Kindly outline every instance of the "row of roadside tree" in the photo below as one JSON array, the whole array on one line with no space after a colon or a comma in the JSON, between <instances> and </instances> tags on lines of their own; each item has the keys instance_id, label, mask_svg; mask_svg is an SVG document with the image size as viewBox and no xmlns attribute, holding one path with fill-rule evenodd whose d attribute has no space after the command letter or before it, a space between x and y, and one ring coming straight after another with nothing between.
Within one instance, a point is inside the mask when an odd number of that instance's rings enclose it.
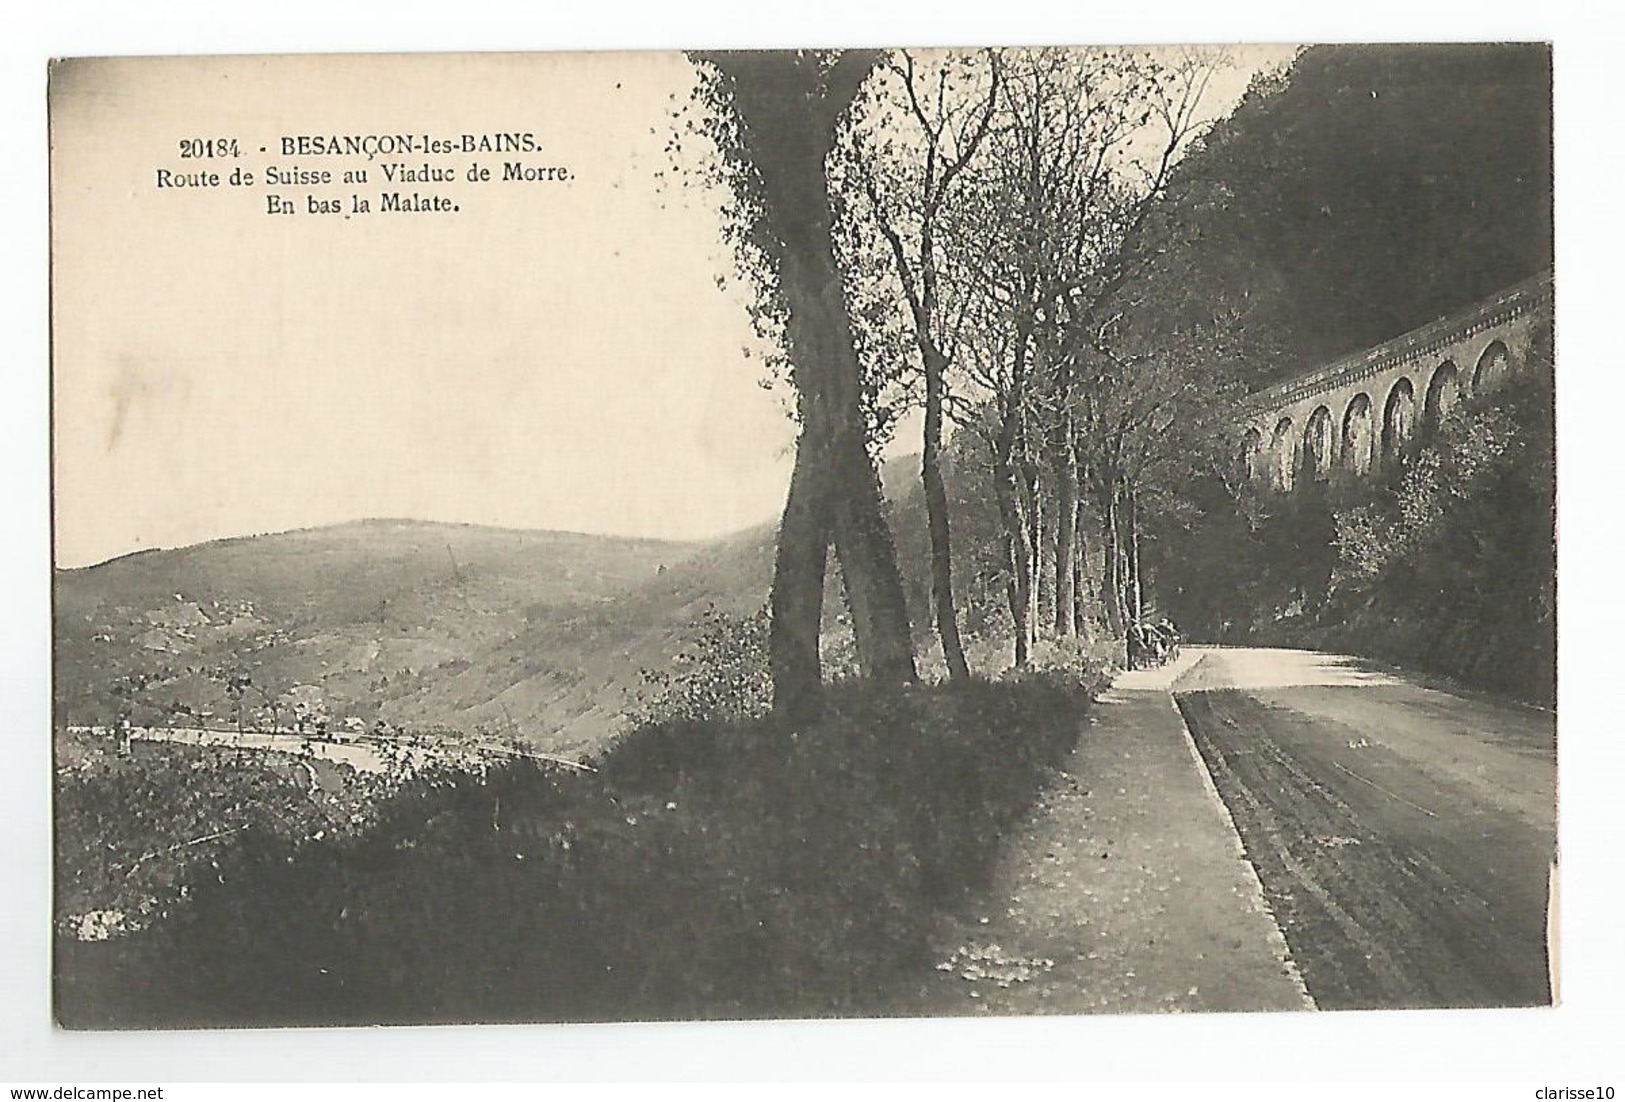
<instances>
[{"instance_id":1,"label":"row of roadside tree","mask_svg":"<svg viewBox=\"0 0 1625 1102\"><path fill-rule=\"evenodd\" d=\"M1238 106L1214 95L1252 55L1196 48L696 53L701 94L686 124L717 152L692 173L727 184L729 241L755 294L755 323L778 353L769 371L791 387L801 436L777 549L769 648L776 707L794 716L817 709L820 628L833 548L863 673L896 684L916 679L916 644L874 461L912 407L920 410L921 493L929 536L929 624L950 677L967 677L963 564L974 563L973 600L997 596L999 615L971 609L971 623L999 622L1017 667L1028 663L1041 636L1070 640L1099 630L1112 638L1149 613L1157 564L1178 564L1180 547L1145 548L1147 541L1175 542L1211 512L1258 513L1233 465L1231 409L1241 393L1401 331L1540 269L1550 258L1549 52L1543 47L1309 48L1281 69L1260 69ZM973 484L988 492L998 520L960 547L951 500Z\"/></svg>"}]
</instances>

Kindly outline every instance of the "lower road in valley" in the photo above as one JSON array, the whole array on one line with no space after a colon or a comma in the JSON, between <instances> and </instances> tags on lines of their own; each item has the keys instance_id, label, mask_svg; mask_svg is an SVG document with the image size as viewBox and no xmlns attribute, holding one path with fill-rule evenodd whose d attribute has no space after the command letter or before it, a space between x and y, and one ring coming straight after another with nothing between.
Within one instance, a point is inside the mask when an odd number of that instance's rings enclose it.
<instances>
[{"instance_id":1,"label":"lower road in valley","mask_svg":"<svg viewBox=\"0 0 1625 1102\"><path fill-rule=\"evenodd\" d=\"M1209 648L1171 686L1188 728L1241 837L1309 993L1321 1009L1538 1005L1550 1002L1546 908L1556 853L1555 718L1552 713L1418 682L1361 660L1292 650Z\"/></svg>"}]
</instances>

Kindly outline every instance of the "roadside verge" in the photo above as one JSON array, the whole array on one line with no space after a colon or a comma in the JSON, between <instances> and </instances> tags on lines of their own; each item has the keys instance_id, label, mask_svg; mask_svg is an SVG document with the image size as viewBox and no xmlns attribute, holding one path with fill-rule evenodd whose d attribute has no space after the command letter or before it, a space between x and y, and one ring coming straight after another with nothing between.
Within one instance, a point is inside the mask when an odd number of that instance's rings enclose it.
<instances>
[{"instance_id":1,"label":"roadside verge","mask_svg":"<svg viewBox=\"0 0 1625 1102\"><path fill-rule=\"evenodd\" d=\"M1232 823L1193 747L1170 694L1171 683L1200 660L1195 651L1167 668L1122 674L1091 711L1082 737L1063 767L1059 782L1011 836L990 888L939 934L937 973L920 987L918 1013L1050 1014L1294 1010L1313 1007Z\"/></svg>"}]
</instances>

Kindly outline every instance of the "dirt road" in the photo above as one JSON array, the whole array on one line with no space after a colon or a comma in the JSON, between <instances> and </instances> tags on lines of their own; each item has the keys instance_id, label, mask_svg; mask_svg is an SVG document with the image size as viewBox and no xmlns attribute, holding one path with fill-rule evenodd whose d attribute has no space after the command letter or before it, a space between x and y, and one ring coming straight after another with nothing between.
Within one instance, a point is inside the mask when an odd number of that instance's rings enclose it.
<instances>
[{"instance_id":1,"label":"dirt road","mask_svg":"<svg viewBox=\"0 0 1625 1102\"><path fill-rule=\"evenodd\" d=\"M1199 751L1229 810L1310 994L1321 1008L1531 1005L1549 1003L1545 907L1555 846L1555 719L1550 713L1419 684L1362 661L1299 651L1227 648L1204 651L1171 685Z\"/></svg>"}]
</instances>

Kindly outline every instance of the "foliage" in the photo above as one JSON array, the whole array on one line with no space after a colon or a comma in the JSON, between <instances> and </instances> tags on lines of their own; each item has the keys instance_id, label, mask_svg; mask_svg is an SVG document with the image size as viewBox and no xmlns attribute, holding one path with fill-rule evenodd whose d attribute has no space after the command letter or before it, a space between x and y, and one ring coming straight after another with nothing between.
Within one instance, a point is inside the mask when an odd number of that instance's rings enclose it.
<instances>
[{"instance_id":1,"label":"foliage","mask_svg":"<svg viewBox=\"0 0 1625 1102\"><path fill-rule=\"evenodd\" d=\"M1343 488L1309 483L1290 495L1272 495L1255 487L1232 487L1213 474L1191 480L1183 490L1183 508L1161 510L1150 518L1146 552L1147 568L1164 611L1194 636L1238 643L1317 613L1326 599L1338 558L1335 543L1335 504L1348 496Z\"/></svg>"},{"instance_id":2,"label":"foliage","mask_svg":"<svg viewBox=\"0 0 1625 1102\"><path fill-rule=\"evenodd\" d=\"M1050 684L974 684L903 690L849 687L831 695L818 724L794 730L773 719L646 726L626 734L587 772L567 773L526 763L417 783L383 805L377 826L359 836L297 843L258 830L192 890L191 904L143 934L93 944L59 939L58 1017L73 1025L195 1025L726 1017L860 1013L876 1008L898 972L926 964L935 910L989 875L1001 835L1029 807L1077 736L1083 699Z\"/></svg>"},{"instance_id":3,"label":"foliage","mask_svg":"<svg viewBox=\"0 0 1625 1102\"><path fill-rule=\"evenodd\" d=\"M732 615L711 605L703 613L684 649L674 656L672 668L642 670L637 702L629 717L633 727L672 722L730 721L764 716L772 707L772 687L768 659L769 614L765 609L749 616Z\"/></svg>"},{"instance_id":4,"label":"foliage","mask_svg":"<svg viewBox=\"0 0 1625 1102\"><path fill-rule=\"evenodd\" d=\"M1110 685L1115 668L1121 667L1123 656L1118 640L1073 637L1042 640L1034 648L1026 668L1008 670L1004 677L1019 684L1044 684L1091 699Z\"/></svg>"},{"instance_id":5,"label":"foliage","mask_svg":"<svg viewBox=\"0 0 1625 1102\"><path fill-rule=\"evenodd\" d=\"M1245 306L1266 353L1250 361L1250 382L1256 387L1402 333L1531 275L1552 264L1551 47L1532 44L1315 46L1302 52L1284 75L1259 79L1230 117L1220 122L1182 164L1170 192L1180 225L1176 259L1207 295Z\"/></svg>"},{"instance_id":6,"label":"foliage","mask_svg":"<svg viewBox=\"0 0 1625 1102\"><path fill-rule=\"evenodd\" d=\"M317 786L316 763L304 763L291 755L166 743L136 742L126 755L115 754L111 736L60 734L54 805L57 930L65 931L87 912L118 913L118 930L139 929L181 902L188 878L214 867L243 832L258 832L292 841L356 830L368 822L373 801L393 787L391 779L327 767L322 772L327 784Z\"/></svg>"},{"instance_id":7,"label":"foliage","mask_svg":"<svg viewBox=\"0 0 1625 1102\"><path fill-rule=\"evenodd\" d=\"M669 167L656 175L705 192L719 200L723 240L732 255L737 280L748 290L746 307L756 343L744 353L761 357L764 367L763 388L782 388L794 378L788 333L789 307L781 280L785 246L773 224L761 170L753 161L749 133L734 106L734 77L717 54L695 53L696 85L693 97L672 112L673 134L667 145ZM908 389L887 370L865 370L860 379L863 412L873 454L883 447L908 403ZM867 368L899 348L896 331L882 318L883 304L872 298L847 302L854 337L864 353L859 362ZM796 61L826 77L840 60L842 51L797 51ZM800 421L802 394L788 386L787 412ZM727 287L730 277L721 274L718 287Z\"/></svg>"},{"instance_id":8,"label":"foliage","mask_svg":"<svg viewBox=\"0 0 1625 1102\"><path fill-rule=\"evenodd\" d=\"M1445 420L1440 435L1409 464L1393 493L1337 514L1337 545L1340 555L1330 641L1356 645L1363 651L1408 665L1431 669L1547 703L1555 703L1555 574L1552 387L1549 362L1497 394L1493 405L1469 402Z\"/></svg>"},{"instance_id":9,"label":"foliage","mask_svg":"<svg viewBox=\"0 0 1625 1102\"><path fill-rule=\"evenodd\" d=\"M989 50L916 53L899 49L884 59L849 113L829 167L836 218L836 244L870 405L875 411L877 445L889 439L901 414L922 398L922 373L942 370L953 360L964 315L958 292L967 290L962 281L944 280L953 250L937 239L944 211L960 198L955 183L979 170L975 160L996 108L998 53ZM921 350L928 348L938 362L924 363Z\"/></svg>"}]
</instances>

